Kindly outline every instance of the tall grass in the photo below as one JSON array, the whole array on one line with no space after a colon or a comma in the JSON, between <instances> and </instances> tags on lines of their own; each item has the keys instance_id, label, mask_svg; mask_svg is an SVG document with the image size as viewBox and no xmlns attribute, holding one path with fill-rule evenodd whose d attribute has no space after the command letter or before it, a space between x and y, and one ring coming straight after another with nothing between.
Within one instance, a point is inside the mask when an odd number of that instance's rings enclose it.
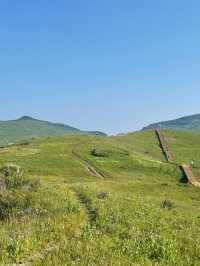
<instances>
[{"instance_id":1,"label":"tall grass","mask_svg":"<svg viewBox=\"0 0 200 266\"><path fill-rule=\"evenodd\" d=\"M145 265L175 265L179 266L198 265L200 260L200 221L199 217L200 207L200 193L199 189L179 183L180 173L177 166L165 163L160 149L156 139L152 132L140 132L123 136L103 138L94 136L68 136L60 138L52 138L44 140L33 140L27 145L17 145L0 150L0 163L3 167L0 171L0 202L1 206L0 229L0 266L15 263L26 263L30 262L34 265L115 265ZM105 174L106 178L103 180L91 175L81 163L72 156L73 149L84 159ZM15 168L4 168L8 162L20 166L20 172Z\"/></svg>"}]
</instances>

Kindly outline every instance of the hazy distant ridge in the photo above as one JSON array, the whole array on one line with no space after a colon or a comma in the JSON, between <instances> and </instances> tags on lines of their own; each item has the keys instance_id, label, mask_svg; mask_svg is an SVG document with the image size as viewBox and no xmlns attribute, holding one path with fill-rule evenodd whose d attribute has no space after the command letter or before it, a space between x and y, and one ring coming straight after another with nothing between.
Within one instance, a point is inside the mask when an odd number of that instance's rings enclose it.
<instances>
[{"instance_id":1,"label":"hazy distant ridge","mask_svg":"<svg viewBox=\"0 0 200 266\"><path fill-rule=\"evenodd\" d=\"M181 130L185 130L200 131L200 114L195 114L197 115L193 115L187 116L173 120L165 121L160 122L151 124L148 126L143 128L144 130L146 129L157 128L172 129Z\"/></svg>"},{"instance_id":2,"label":"hazy distant ridge","mask_svg":"<svg viewBox=\"0 0 200 266\"><path fill-rule=\"evenodd\" d=\"M66 134L86 134L105 135L104 133L96 131L97 132L92 132L82 131L76 128L72 127L68 125L57 123L53 123L32 118L33 117L24 116L16 120L4 121L0 121L0 145L8 144L14 142L26 139L43 137L54 136L58 136Z\"/></svg>"}]
</instances>

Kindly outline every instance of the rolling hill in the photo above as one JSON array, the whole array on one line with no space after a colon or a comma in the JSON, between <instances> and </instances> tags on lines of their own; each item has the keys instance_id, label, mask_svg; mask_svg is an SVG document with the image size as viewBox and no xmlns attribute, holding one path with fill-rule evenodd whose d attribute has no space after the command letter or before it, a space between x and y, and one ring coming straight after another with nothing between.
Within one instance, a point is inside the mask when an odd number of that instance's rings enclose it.
<instances>
[{"instance_id":1,"label":"rolling hill","mask_svg":"<svg viewBox=\"0 0 200 266\"><path fill-rule=\"evenodd\" d=\"M197 115L186 116L178 119L166 121L154 123L142 129L148 129L157 128L168 129L183 130L200 131L200 114L195 114Z\"/></svg>"},{"instance_id":2,"label":"rolling hill","mask_svg":"<svg viewBox=\"0 0 200 266\"><path fill-rule=\"evenodd\" d=\"M181 175L178 165L193 158L196 165L196 175L200 176L200 133L169 130L162 130L176 163L167 163L154 130L148 130L117 136L103 137L86 134L72 134L48 138L30 140L26 146L21 143L0 149L0 254L0 265L35 265L39 266L56 265L117 265L139 265L150 266L155 265L166 266L179 265L183 266L194 265L199 265L200 255L200 220L199 216L200 208L200 189L185 183L180 182Z\"/></svg>"},{"instance_id":3,"label":"rolling hill","mask_svg":"<svg viewBox=\"0 0 200 266\"><path fill-rule=\"evenodd\" d=\"M24 116L16 120L6 121L0 121L0 145L6 145L10 143L14 143L21 140L35 138L53 136L60 136L66 134L86 134L105 135L104 133L100 132L92 132L82 131L76 128L67 125L55 123L53 123L32 118L28 116Z\"/></svg>"}]
</instances>

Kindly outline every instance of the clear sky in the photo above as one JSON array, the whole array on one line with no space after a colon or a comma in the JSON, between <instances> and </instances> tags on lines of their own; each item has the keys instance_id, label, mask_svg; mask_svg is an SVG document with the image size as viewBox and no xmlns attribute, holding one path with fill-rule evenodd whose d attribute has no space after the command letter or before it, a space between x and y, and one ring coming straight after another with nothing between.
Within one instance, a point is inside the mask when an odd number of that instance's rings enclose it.
<instances>
[{"instance_id":1,"label":"clear sky","mask_svg":"<svg viewBox=\"0 0 200 266\"><path fill-rule=\"evenodd\" d=\"M83 129L104 131L108 133L126 132L138 129L149 123L195 113L200 113L200 0L195 0L91 0L29 0L0 0L0 120L14 119L23 115L27 115L46 120L62 122Z\"/></svg>"}]
</instances>

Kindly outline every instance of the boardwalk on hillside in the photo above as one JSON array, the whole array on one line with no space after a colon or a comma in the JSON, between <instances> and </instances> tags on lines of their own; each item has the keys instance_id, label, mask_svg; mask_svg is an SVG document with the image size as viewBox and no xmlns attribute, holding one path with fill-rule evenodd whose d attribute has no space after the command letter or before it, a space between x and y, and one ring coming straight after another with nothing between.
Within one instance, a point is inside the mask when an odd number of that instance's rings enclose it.
<instances>
[{"instance_id":1,"label":"boardwalk on hillside","mask_svg":"<svg viewBox=\"0 0 200 266\"><path fill-rule=\"evenodd\" d=\"M190 183L194 186L196 187L200 187L200 183L195 176L193 172L193 170L190 166L183 164L179 166L183 174L184 174L188 181ZM160 129L154 129L155 132L158 138L162 149L164 154L165 154L166 158L168 162L173 162L173 157L170 151L169 150L167 143Z\"/></svg>"},{"instance_id":2,"label":"boardwalk on hillside","mask_svg":"<svg viewBox=\"0 0 200 266\"><path fill-rule=\"evenodd\" d=\"M180 164L180 168L183 172L187 178L189 182L193 185L197 187L200 187L200 182L198 181L197 180L195 176L191 167L187 165L183 165L185 164L181 165Z\"/></svg>"},{"instance_id":3,"label":"boardwalk on hillside","mask_svg":"<svg viewBox=\"0 0 200 266\"><path fill-rule=\"evenodd\" d=\"M155 129L155 131L157 135L162 149L164 154L165 154L166 158L168 162L173 162L173 157L169 150L167 143L165 139L160 130L161 129Z\"/></svg>"}]
</instances>

